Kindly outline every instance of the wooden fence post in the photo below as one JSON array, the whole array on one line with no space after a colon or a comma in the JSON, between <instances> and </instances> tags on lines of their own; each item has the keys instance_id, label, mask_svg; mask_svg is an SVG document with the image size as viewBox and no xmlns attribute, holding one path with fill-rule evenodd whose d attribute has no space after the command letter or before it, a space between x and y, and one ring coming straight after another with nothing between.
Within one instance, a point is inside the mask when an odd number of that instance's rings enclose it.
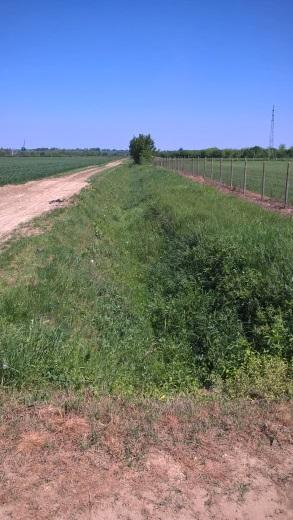
<instances>
[{"instance_id":1,"label":"wooden fence post","mask_svg":"<svg viewBox=\"0 0 293 520\"><path fill-rule=\"evenodd\" d=\"M220 183L222 183L222 158L220 158Z\"/></svg>"},{"instance_id":2,"label":"wooden fence post","mask_svg":"<svg viewBox=\"0 0 293 520\"><path fill-rule=\"evenodd\" d=\"M211 158L211 178L213 181L213 158Z\"/></svg>"},{"instance_id":3,"label":"wooden fence post","mask_svg":"<svg viewBox=\"0 0 293 520\"><path fill-rule=\"evenodd\" d=\"M230 173L230 188L233 188L233 158L231 158Z\"/></svg>"},{"instance_id":4,"label":"wooden fence post","mask_svg":"<svg viewBox=\"0 0 293 520\"><path fill-rule=\"evenodd\" d=\"M246 189L247 175L247 159L245 159L244 173L243 186L243 193L245 194Z\"/></svg>"},{"instance_id":5,"label":"wooden fence post","mask_svg":"<svg viewBox=\"0 0 293 520\"><path fill-rule=\"evenodd\" d=\"M206 157L204 157L204 179L206 175Z\"/></svg>"},{"instance_id":6,"label":"wooden fence post","mask_svg":"<svg viewBox=\"0 0 293 520\"><path fill-rule=\"evenodd\" d=\"M286 207L288 203L289 188L289 184L290 166L290 162L288 162L287 169L286 181L285 188L285 195L284 206Z\"/></svg>"},{"instance_id":7,"label":"wooden fence post","mask_svg":"<svg viewBox=\"0 0 293 520\"><path fill-rule=\"evenodd\" d=\"M199 176L199 155L197 158L197 176Z\"/></svg>"},{"instance_id":8,"label":"wooden fence post","mask_svg":"<svg viewBox=\"0 0 293 520\"><path fill-rule=\"evenodd\" d=\"M192 161L192 174L194 177L195 173L195 160L193 156Z\"/></svg>"}]
</instances>

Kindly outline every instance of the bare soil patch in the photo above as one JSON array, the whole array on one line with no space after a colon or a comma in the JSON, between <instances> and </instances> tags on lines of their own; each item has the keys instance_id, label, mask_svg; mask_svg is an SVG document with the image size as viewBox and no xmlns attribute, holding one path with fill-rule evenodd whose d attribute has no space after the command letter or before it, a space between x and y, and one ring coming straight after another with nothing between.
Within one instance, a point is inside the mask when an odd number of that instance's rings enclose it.
<instances>
[{"instance_id":1,"label":"bare soil patch","mask_svg":"<svg viewBox=\"0 0 293 520\"><path fill-rule=\"evenodd\" d=\"M68 203L69 198L78 193L86 186L90 177L106 170L120 165L122 161L118 160L99 167L90 167L69 175L54 177L33 181L18 185L6 185L0 188L0 241L7 240L19 225L27 222L43 213L62 207ZM25 235L29 234L27 226L25 229Z\"/></svg>"},{"instance_id":2,"label":"bare soil patch","mask_svg":"<svg viewBox=\"0 0 293 520\"><path fill-rule=\"evenodd\" d=\"M185 172L180 172L179 174L191 180L200 184L204 184L209 185L215 187L220 191L224 193L232 195L254 203L268 210L280 213L286 216L293 216L293 206L288 206L284 207L284 204L278 201L265 197L261 200L261 194L247 190L243 194L238 188L232 188L217 181L205 178L202 176L194 176L189 173Z\"/></svg>"},{"instance_id":3,"label":"bare soil patch","mask_svg":"<svg viewBox=\"0 0 293 520\"><path fill-rule=\"evenodd\" d=\"M166 403L148 401L135 403L112 398L95 399L89 395L81 400L73 396L57 396L50 404L38 403L24 405L6 400L1 412L0 441L1 472L0 519L106 519L156 519L197 519L201 520L210 519L290 519L293 513L292 479L293 475L292 416L292 403L241 402L235 403L197 402L186 399L180 399Z\"/></svg>"}]
</instances>

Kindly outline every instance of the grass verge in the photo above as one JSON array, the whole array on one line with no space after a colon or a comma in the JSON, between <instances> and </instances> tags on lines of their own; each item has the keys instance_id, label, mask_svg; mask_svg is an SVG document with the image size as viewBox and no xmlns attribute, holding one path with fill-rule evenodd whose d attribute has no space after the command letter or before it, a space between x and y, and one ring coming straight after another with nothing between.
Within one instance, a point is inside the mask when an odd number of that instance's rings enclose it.
<instances>
[{"instance_id":1,"label":"grass verge","mask_svg":"<svg viewBox=\"0 0 293 520\"><path fill-rule=\"evenodd\" d=\"M158 396L194 392L201 388L213 388L232 396L271 397L292 395L291 367L293 336L293 286L292 282L293 238L291 222L233 197L224 196L212 188L193 184L174 174L148 166L137 167L124 166L118 170L105 172L93 180L91 189L83 191L78 198L78 205L57 211L39 220L40 225L50 223L52 227L46 234L19 240L0 256L1 281L0 322L0 373L2 386L19 388L74 387L90 386L99 393Z\"/></svg>"}]
</instances>

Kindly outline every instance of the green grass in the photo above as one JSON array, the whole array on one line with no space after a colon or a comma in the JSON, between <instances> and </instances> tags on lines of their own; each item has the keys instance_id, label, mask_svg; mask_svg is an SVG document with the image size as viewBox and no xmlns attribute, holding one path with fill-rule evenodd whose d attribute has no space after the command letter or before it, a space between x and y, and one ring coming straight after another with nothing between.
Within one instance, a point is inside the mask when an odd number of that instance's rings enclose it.
<instances>
[{"instance_id":1,"label":"green grass","mask_svg":"<svg viewBox=\"0 0 293 520\"><path fill-rule=\"evenodd\" d=\"M265 185L264 194L268 197L280 201L284 201L286 179L288 161L282 160L273 160L269 161L265 161ZM258 193L262 192L263 161L259 160L247 160L247 182L246 186L247 190ZM233 174L232 181L233 187L243 190L245 160L241 159L237 160L233 159ZM206 177L219 181L220 179L220 159L213 159L213 165L211 159L206 159ZM230 187L231 181L231 160L227 159L222 159L222 182ZM289 202L293 204L293 162L291 160L289 190ZM185 171L192 172L192 159L184 160L184 167ZM198 166L200 175L204 175L204 159L200 159ZM194 160L195 170L197 174L197 159Z\"/></svg>"},{"instance_id":2,"label":"green grass","mask_svg":"<svg viewBox=\"0 0 293 520\"><path fill-rule=\"evenodd\" d=\"M105 172L92 181L92 189L83 191L78 198L78 205L59 210L39 220L39 225L51 230L42 235L26 238L11 244L0 256L0 375L3 386L19 388L74 387L92 386L97 392L118 394L167 395L213 387L233 395L254 394L271 397L290 394L290 363L293 341L293 234L291 221L243 201L224 195L209 187L197 185L175 174L149 166L133 167L126 165L116 170Z\"/></svg>"},{"instance_id":3,"label":"green grass","mask_svg":"<svg viewBox=\"0 0 293 520\"><path fill-rule=\"evenodd\" d=\"M112 158L108 156L65 156L61 157L0 157L0 185L22 183L32 180L51 176L68 171L94 165L99 165L110 161Z\"/></svg>"}]
</instances>

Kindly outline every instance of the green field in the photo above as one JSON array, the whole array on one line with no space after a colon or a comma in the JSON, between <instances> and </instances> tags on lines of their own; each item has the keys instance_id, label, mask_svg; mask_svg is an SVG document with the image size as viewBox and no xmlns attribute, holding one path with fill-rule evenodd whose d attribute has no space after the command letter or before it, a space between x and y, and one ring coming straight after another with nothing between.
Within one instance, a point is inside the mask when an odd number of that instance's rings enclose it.
<instances>
[{"instance_id":1,"label":"green field","mask_svg":"<svg viewBox=\"0 0 293 520\"><path fill-rule=\"evenodd\" d=\"M284 201L287 171L288 161L282 160L273 160L269 161L265 161L265 173L264 196L283 202ZM222 159L222 178L221 175L221 163L220 159L201 159L194 158L194 170L195 174L204 175L208 178L218 181L222 180L225 185L230 186L231 182L231 160L227 159ZM263 161L249 159L247 162L247 171L246 188L247 190L261 194L262 192ZM245 159L234 159L233 163L232 186L243 191ZM169 158L169 167L179 164L181 169L183 166L185 172L192 173L193 169L192 159L179 160L177 164L174 158L172 163ZM293 204L293 160L290 168L288 198L289 203Z\"/></svg>"},{"instance_id":2,"label":"green field","mask_svg":"<svg viewBox=\"0 0 293 520\"><path fill-rule=\"evenodd\" d=\"M77 198L78 204L43 217L36 222L46 233L15 241L0 254L0 378L3 386L21 389L68 388L92 387L98 393L164 396L213 388L230 395L249 395L253 392L262 396L273 397L290 394L290 364L293 342L293 231L291 221L241 200L221 194L213 188L196 184L174 173L149 166L140 167L126 165L118 169L105 172L92 180L92 188L84 191Z\"/></svg>"},{"instance_id":3,"label":"green field","mask_svg":"<svg viewBox=\"0 0 293 520\"><path fill-rule=\"evenodd\" d=\"M58 157L0 157L0 185L23 183L32 180L46 177L92 165L98 165L103 164L111 160L111 157L107 156L62 156Z\"/></svg>"}]
</instances>

